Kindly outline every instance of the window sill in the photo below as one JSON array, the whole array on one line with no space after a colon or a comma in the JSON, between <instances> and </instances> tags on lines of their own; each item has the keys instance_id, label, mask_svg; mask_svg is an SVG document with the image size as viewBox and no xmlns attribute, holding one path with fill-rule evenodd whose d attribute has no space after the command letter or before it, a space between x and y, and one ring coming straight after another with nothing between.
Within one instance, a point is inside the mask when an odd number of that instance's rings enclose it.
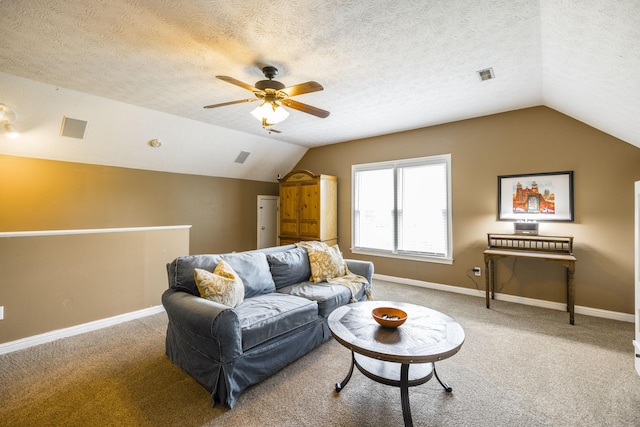
<instances>
[{"instance_id":1,"label":"window sill","mask_svg":"<svg viewBox=\"0 0 640 427\"><path fill-rule=\"evenodd\" d=\"M390 253L386 252L382 252L362 250L355 250L352 248L350 248L351 252L354 254L374 256L380 257L391 258L414 261L422 262L426 262L453 265L453 259L451 258L430 257L426 256L415 256L395 254Z\"/></svg>"}]
</instances>

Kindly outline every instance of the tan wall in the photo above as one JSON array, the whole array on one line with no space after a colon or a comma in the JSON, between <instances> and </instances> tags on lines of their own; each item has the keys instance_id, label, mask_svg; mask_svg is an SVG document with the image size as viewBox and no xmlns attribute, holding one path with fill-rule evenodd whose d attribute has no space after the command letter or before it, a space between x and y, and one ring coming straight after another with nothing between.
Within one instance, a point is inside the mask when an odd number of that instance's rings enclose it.
<instances>
[{"instance_id":1,"label":"tan wall","mask_svg":"<svg viewBox=\"0 0 640 427\"><path fill-rule=\"evenodd\" d=\"M176 225L191 224L190 253L215 253L255 249L257 241L257 195L278 195L278 184L243 180L147 171L132 169L33 159L0 155L0 232L76 229L114 228Z\"/></svg>"},{"instance_id":2,"label":"tan wall","mask_svg":"<svg viewBox=\"0 0 640 427\"><path fill-rule=\"evenodd\" d=\"M255 249L257 236L257 195L278 195L278 184L252 181L157 172L7 156L0 154L0 232L90 229L192 225L191 229L181 231L185 238L177 242L156 240L147 233L124 233L50 237L0 238L0 306L4 306L5 319L0 322L0 343L129 312L160 304L160 295L167 287L165 264L181 254L216 253Z\"/></svg>"},{"instance_id":3,"label":"tan wall","mask_svg":"<svg viewBox=\"0 0 640 427\"><path fill-rule=\"evenodd\" d=\"M339 244L346 256L373 260L376 273L424 281L484 290L484 277L476 278L470 271L475 265L484 267L482 254L488 232L513 232L512 222L496 221L497 201L497 176L504 175L574 170L575 191L575 223L541 223L541 234L574 236L575 254L578 260L576 267L576 305L633 314L634 295L633 198L634 181L640 180L640 149L546 107L538 107L390 135L311 149L295 167L339 177ZM351 164L443 154L452 155L453 217L453 266L376 257L357 256L350 253L351 217ZM565 302L564 268L544 261L518 259L515 274L511 276L515 258L507 258L497 262L499 292L549 301Z\"/></svg>"},{"instance_id":4,"label":"tan wall","mask_svg":"<svg viewBox=\"0 0 640 427\"><path fill-rule=\"evenodd\" d=\"M161 304L161 294L167 287L166 263L189 250L189 228L97 233L31 236L0 236L0 270L2 274L2 283L0 287L0 305L4 306L4 320L0 321L0 344L60 329L136 311Z\"/></svg>"}]
</instances>

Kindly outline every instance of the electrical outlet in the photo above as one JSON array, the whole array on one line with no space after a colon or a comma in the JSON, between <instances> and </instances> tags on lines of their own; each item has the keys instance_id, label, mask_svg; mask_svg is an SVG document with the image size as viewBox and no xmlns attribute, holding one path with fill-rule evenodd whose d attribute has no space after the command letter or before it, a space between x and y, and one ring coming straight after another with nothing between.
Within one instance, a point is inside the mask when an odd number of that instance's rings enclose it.
<instances>
[{"instance_id":1,"label":"electrical outlet","mask_svg":"<svg viewBox=\"0 0 640 427\"><path fill-rule=\"evenodd\" d=\"M3 320L4 318L4 306L0 306L0 320Z\"/></svg>"},{"instance_id":2,"label":"electrical outlet","mask_svg":"<svg viewBox=\"0 0 640 427\"><path fill-rule=\"evenodd\" d=\"M474 266L473 271L476 277L477 276L481 276L481 268L479 267L475 267Z\"/></svg>"}]
</instances>

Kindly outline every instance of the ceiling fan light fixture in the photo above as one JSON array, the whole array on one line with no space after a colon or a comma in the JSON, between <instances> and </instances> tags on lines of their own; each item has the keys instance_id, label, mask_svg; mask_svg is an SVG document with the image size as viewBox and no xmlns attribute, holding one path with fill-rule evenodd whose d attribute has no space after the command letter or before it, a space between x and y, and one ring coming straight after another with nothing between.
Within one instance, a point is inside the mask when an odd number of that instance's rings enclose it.
<instances>
[{"instance_id":1,"label":"ceiling fan light fixture","mask_svg":"<svg viewBox=\"0 0 640 427\"><path fill-rule=\"evenodd\" d=\"M290 113L285 109L274 101L275 102L265 102L250 113L261 122L265 121L270 125L279 123L286 119Z\"/></svg>"}]
</instances>

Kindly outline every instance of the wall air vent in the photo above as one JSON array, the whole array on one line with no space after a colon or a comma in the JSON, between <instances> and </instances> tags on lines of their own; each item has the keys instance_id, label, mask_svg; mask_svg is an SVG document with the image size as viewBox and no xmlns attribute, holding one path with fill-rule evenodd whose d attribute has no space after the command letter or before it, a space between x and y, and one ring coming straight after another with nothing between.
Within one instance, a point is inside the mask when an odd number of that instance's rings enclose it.
<instances>
[{"instance_id":1,"label":"wall air vent","mask_svg":"<svg viewBox=\"0 0 640 427\"><path fill-rule=\"evenodd\" d=\"M494 73L492 68L488 68L481 70L477 71L477 73L481 81L484 81L494 79L495 77Z\"/></svg>"},{"instance_id":2,"label":"wall air vent","mask_svg":"<svg viewBox=\"0 0 640 427\"><path fill-rule=\"evenodd\" d=\"M84 139L87 123L86 121L74 119L63 116L62 124L60 134L62 136L76 138L80 139Z\"/></svg>"},{"instance_id":3,"label":"wall air vent","mask_svg":"<svg viewBox=\"0 0 640 427\"><path fill-rule=\"evenodd\" d=\"M242 150L234 162L238 163L243 164L246 160L250 154L250 152L243 151Z\"/></svg>"}]
</instances>

